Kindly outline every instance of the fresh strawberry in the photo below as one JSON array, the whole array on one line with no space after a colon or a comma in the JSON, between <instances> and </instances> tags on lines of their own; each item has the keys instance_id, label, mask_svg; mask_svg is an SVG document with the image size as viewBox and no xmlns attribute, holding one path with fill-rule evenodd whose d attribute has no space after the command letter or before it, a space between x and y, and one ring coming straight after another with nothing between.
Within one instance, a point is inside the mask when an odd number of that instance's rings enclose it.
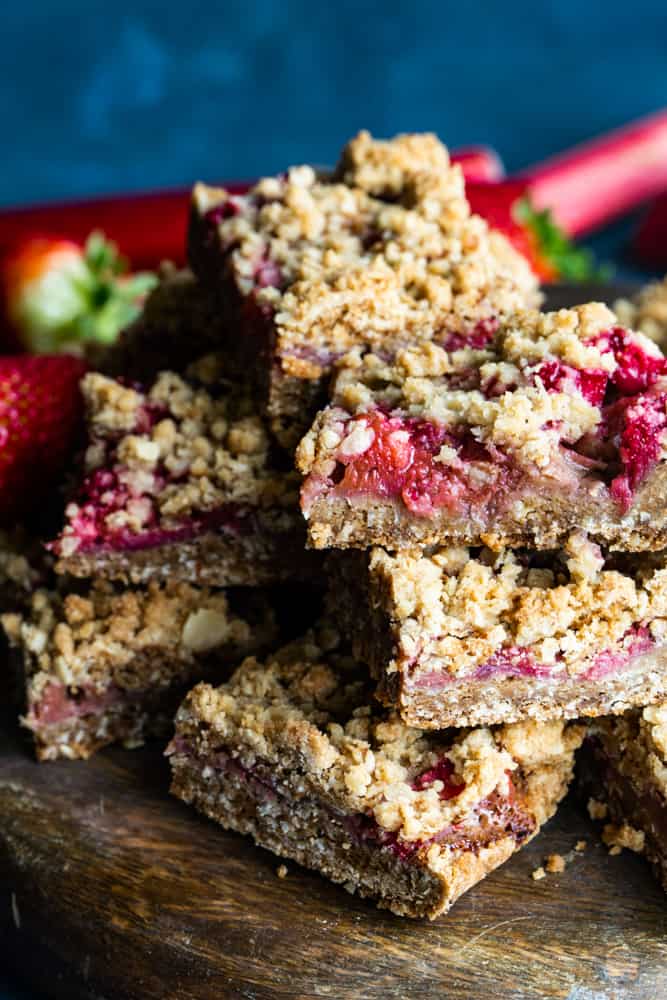
<instances>
[{"instance_id":1,"label":"fresh strawberry","mask_svg":"<svg viewBox=\"0 0 667 1000\"><path fill-rule=\"evenodd\" d=\"M535 274L545 283L561 280L568 281L584 281L599 278L590 252L575 246L555 223L547 210L537 212L532 207L528 191L524 182L508 180L499 183L467 184L466 191L472 210L483 217L492 227L502 232L528 261Z\"/></svg>"},{"instance_id":2,"label":"fresh strawberry","mask_svg":"<svg viewBox=\"0 0 667 1000\"><path fill-rule=\"evenodd\" d=\"M18 513L24 515L28 509L37 507L47 491L61 475L75 440L82 413L82 400L78 383L87 368L81 359L63 355L48 356L14 355L0 358L0 519L6 521Z\"/></svg>"},{"instance_id":3,"label":"fresh strawberry","mask_svg":"<svg viewBox=\"0 0 667 1000\"><path fill-rule=\"evenodd\" d=\"M6 317L9 323L15 346L36 353L61 352L83 353L88 342L112 343L118 334L138 313L146 293L157 281L152 273L127 274L127 262L118 255L115 245L98 233L91 233L84 247L65 238L37 237L28 240L6 256L0 269L0 285Z\"/></svg>"}]
</instances>

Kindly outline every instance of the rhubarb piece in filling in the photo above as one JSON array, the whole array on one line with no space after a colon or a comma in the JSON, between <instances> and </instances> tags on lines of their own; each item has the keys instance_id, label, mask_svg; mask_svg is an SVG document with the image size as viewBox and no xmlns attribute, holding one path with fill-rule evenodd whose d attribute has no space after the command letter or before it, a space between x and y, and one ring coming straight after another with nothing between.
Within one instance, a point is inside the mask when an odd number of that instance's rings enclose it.
<instances>
[{"instance_id":1,"label":"rhubarb piece in filling","mask_svg":"<svg viewBox=\"0 0 667 1000\"><path fill-rule=\"evenodd\" d=\"M469 725L614 714L667 697L667 554L606 555L578 532L569 538L564 550L547 552L454 548L439 548L426 552L404 550L392 556L383 549L331 554L328 608L345 634L352 636L355 655L369 665L382 701L395 708L406 723L424 729Z\"/></svg>"},{"instance_id":2,"label":"rhubarb piece in filling","mask_svg":"<svg viewBox=\"0 0 667 1000\"><path fill-rule=\"evenodd\" d=\"M32 731L39 760L86 758L102 746L118 741L137 746L146 736L166 733L179 701L191 683L206 678L222 680L229 665L275 641L277 631L271 608L262 596L243 592L232 596L179 582L150 583L147 588L121 589L101 580L88 587L63 579L59 591L37 589L25 613L4 613L1 621L23 676L24 725Z\"/></svg>"},{"instance_id":3,"label":"rhubarb piece in filling","mask_svg":"<svg viewBox=\"0 0 667 1000\"><path fill-rule=\"evenodd\" d=\"M581 741L581 727L555 722L426 734L405 726L396 715L374 705L367 677L328 627L280 650L264 663L248 657L229 681L217 689L202 683L190 693L176 715L176 735L168 750L173 773L172 792L223 826L252 836L259 845L311 868L399 915L433 918L447 910L459 896L514 853L552 815L571 778L574 751Z\"/></svg>"},{"instance_id":4,"label":"rhubarb piece in filling","mask_svg":"<svg viewBox=\"0 0 667 1000\"><path fill-rule=\"evenodd\" d=\"M579 763L580 784L588 802L591 818L604 820L603 838L614 853L623 846L642 854L650 861L663 888L667 891L667 703L663 702L619 717L596 720L591 723Z\"/></svg>"},{"instance_id":5,"label":"rhubarb piece in filling","mask_svg":"<svg viewBox=\"0 0 667 1000\"><path fill-rule=\"evenodd\" d=\"M562 546L573 530L584 530L594 541L615 548L638 550L667 547L667 450L667 359L647 337L615 326L615 317L604 305L594 303L545 315L526 311L503 325L485 348L448 351L431 343L400 352L392 364L374 355L351 358L336 379L331 405L321 412L297 450L297 464L306 477L302 490L302 508L309 523L309 539L314 548L383 546L389 550L440 543L545 549Z\"/></svg>"},{"instance_id":6,"label":"rhubarb piece in filling","mask_svg":"<svg viewBox=\"0 0 667 1000\"><path fill-rule=\"evenodd\" d=\"M362 132L346 146L332 176L317 175L310 166L293 167L283 175L262 179L243 196L198 184L194 189L189 246L190 263L204 285L218 292L229 335L226 345L229 360L240 372L254 371L272 430L284 446L292 449L311 422L336 361L354 347L372 348L390 355L405 344L424 341L481 342L500 318L537 301L536 281L524 258L497 232L469 210L460 167L451 165L447 151L433 135L404 135L383 143Z\"/></svg>"},{"instance_id":7,"label":"rhubarb piece in filling","mask_svg":"<svg viewBox=\"0 0 667 1000\"><path fill-rule=\"evenodd\" d=\"M159 577L217 586L262 584L280 580L313 578L319 571L319 558L304 551L305 531L297 504L297 475L274 456L266 428L247 397L219 383L216 396L194 381L163 371L146 390L99 374L88 374L81 385L87 407L88 446L86 450L82 480L73 500L66 508L66 525L51 548L59 558L58 569L79 576L95 575L141 583ZM208 360L204 359L196 370L204 377Z\"/></svg>"}]
</instances>

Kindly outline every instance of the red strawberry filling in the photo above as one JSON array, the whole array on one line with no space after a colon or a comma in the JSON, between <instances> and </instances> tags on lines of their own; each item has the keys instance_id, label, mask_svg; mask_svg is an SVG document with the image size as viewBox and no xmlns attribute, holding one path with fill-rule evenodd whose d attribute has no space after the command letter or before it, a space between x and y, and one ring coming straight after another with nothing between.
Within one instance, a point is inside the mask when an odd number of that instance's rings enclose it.
<instances>
[{"instance_id":1,"label":"red strawberry filling","mask_svg":"<svg viewBox=\"0 0 667 1000\"><path fill-rule=\"evenodd\" d=\"M491 680L508 680L518 678L564 679L564 665L560 659L553 664L544 664L536 660L532 652L527 647L509 647L498 651L473 671L459 676L452 675L445 670L422 673L408 681L408 687L416 689L437 690L454 685ZM631 666L632 662L652 650L657 644L646 625L637 624L631 627L619 642L616 648L603 650L594 657L586 670L577 675L577 680L582 682L598 680Z\"/></svg>"},{"instance_id":2,"label":"red strawberry filling","mask_svg":"<svg viewBox=\"0 0 667 1000\"><path fill-rule=\"evenodd\" d=\"M467 504L502 503L530 472L521 470L521 456L515 460L490 443L481 443L466 426L445 426L378 408L350 419L345 426L346 438L356 427L365 429L366 447L348 454L344 443L337 453L337 464L328 484L339 496L369 495L382 498L401 500L413 515L428 516L436 509L462 510ZM561 441L570 468L582 476L595 474L609 485L611 495L623 511L628 509L639 486L659 459L667 423L667 392L657 392L656 381L667 374L667 359L650 355L625 330L615 329L600 335L595 342L606 353L612 351L618 367L610 374L601 369L580 370L555 359L546 361L531 374L532 383L538 382L549 392L579 392L591 405L601 408L601 418L596 432L574 443ZM484 386L486 398L492 398L508 387ZM308 502L313 491L306 489L303 502ZM471 388L466 383L462 386L452 383L451 388Z\"/></svg>"},{"instance_id":3,"label":"red strawberry filling","mask_svg":"<svg viewBox=\"0 0 667 1000\"><path fill-rule=\"evenodd\" d=\"M451 850L476 851L510 835L519 846L535 831L534 817L525 811L509 773L507 793L493 792L475 805L464 819L457 823L448 825L434 835L424 839L406 840L400 839L398 833L381 828L370 814L345 814L322 803L318 804L321 811L328 814L332 827L342 827L346 836L361 846L386 850L408 864L420 849L435 843L443 844ZM259 761L252 767L247 767L223 748L199 761L200 764L244 780L256 800L284 798L285 794L275 780L271 765ZM456 797L466 786L452 781L453 766L447 758L442 758L435 766L413 780L413 787L418 790L425 788L437 781L443 783L438 795L445 800ZM166 755L181 754L194 757L195 753L189 741L177 735L167 748Z\"/></svg>"},{"instance_id":4,"label":"red strawberry filling","mask_svg":"<svg viewBox=\"0 0 667 1000\"><path fill-rule=\"evenodd\" d=\"M27 722L32 729L56 724L75 718L103 713L113 705L127 700L132 695L112 685L102 691L97 690L92 684L84 684L74 692L63 684L49 682L44 689L39 699L30 706Z\"/></svg>"},{"instance_id":5,"label":"red strawberry filling","mask_svg":"<svg viewBox=\"0 0 667 1000\"><path fill-rule=\"evenodd\" d=\"M466 501L487 498L490 491L509 487L516 473L500 450L488 448L478 442L466 428L446 428L428 421L386 413L379 409L350 420L346 430L353 433L355 422L366 429L372 441L363 453L348 457L339 451L338 466L332 477L337 492L345 496L369 494L389 499L401 499L413 514L428 516L434 509L443 507L454 509Z\"/></svg>"},{"instance_id":6,"label":"red strawberry filling","mask_svg":"<svg viewBox=\"0 0 667 1000\"><path fill-rule=\"evenodd\" d=\"M237 504L227 504L212 510L192 513L185 519L168 523L162 522L155 495L134 494L119 478L119 470L113 467L95 470L84 482L77 511L69 518L68 537L77 539L77 551L82 553L92 551L135 551L194 538L208 531L223 531L238 535L249 533L254 529L253 512ZM138 531L127 526L113 527L113 514L131 510L133 504L141 505L142 524ZM167 483L167 476L156 476L155 481L155 493ZM59 552L63 542L57 541L51 545L54 551Z\"/></svg>"}]
</instances>

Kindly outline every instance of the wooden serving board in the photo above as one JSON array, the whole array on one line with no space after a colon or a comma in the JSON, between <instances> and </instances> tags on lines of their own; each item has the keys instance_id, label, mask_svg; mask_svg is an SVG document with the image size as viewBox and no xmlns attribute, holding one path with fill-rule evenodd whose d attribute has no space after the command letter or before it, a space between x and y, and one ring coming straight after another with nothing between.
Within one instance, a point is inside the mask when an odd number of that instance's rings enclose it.
<instances>
[{"instance_id":1,"label":"wooden serving board","mask_svg":"<svg viewBox=\"0 0 667 1000\"><path fill-rule=\"evenodd\" d=\"M221 998L418 998L613 1000L645 1000L667 996L667 902L643 860L629 853L610 858L583 810L575 801L565 803L556 817L534 842L458 902L449 915L431 924L397 919L290 863L286 879L277 878L277 860L242 837L223 832L168 796L169 770L159 747L135 751L110 750L85 763L36 764L13 719L0 720L0 961L45 996L115 1000L209 1000ZM530 876L548 853L568 854L582 838L589 846L574 856L564 872L536 882Z\"/></svg>"},{"instance_id":2,"label":"wooden serving board","mask_svg":"<svg viewBox=\"0 0 667 1000\"><path fill-rule=\"evenodd\" d=\"M166 794L169 770L159 748L105 751L87 763L36 765L21 737L8 726L0 738L0 948L23 978L46 995L71 998L102 997L110 1000L313 997L342 998L432 997L437 998L564 998L586 1000L667 997L667 910L664 897L643 861L629 853L609 858L582 809L567 803L538 839L459 901L448 916L431 923L401 921L290 863L284 880L276 876L277 860L242 837L223 832ZM568 853L579 839L587 840L587 850L575 856L564 872L535 882L530 875L548 852Z\"/></svg>"}]
</instances>

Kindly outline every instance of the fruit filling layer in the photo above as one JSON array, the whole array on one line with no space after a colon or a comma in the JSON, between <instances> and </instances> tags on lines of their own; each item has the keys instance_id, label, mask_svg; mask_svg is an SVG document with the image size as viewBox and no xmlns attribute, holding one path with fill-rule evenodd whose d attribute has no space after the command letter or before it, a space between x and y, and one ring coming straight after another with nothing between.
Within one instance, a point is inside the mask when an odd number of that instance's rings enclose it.
<instances>
[{"instance_id":1,"label":"fruit filling layer","mask_svg":"<svg viewBox=\"0 0 667 1000\"><path fill-rule=\"evenodd\" d=\"M296 475L282 470L274 460L268 433L247 399L234 397L231 391L220 397L171 373L162 373L151 388L130 387L101 375L88 375L81 384L87 406L89 442L85 457L85 474L74 500L67 506L67 527L52 547L61 557L92 550L133 550L187 540L212 530L241 535L256 531L258 512L269 509L296 524Z\"/></svg>"},{"instance_id":2,"label":"fruit filling layer","mask_svg":"<svg viewBox=\"0 0 667 1000\"><path fill-rule=\"evenodd\" d=\"M147 692L139 691L123 691L113 684L101 691L92 684L85 684L76 689L71 689L60 683L47 683L38 700L30 705L25 724L35 731L46 726L56 725L65 721L86 716L103 714L115 706L139 702Z\"/></svg>"},{"instance_id":3,"label":"fruit filling layer","mask_svg":"<svg viewBox=\"0 0 667 1000\"><path fill-rule=\"evenodd\" d=\"M412 515L427 517L442 508L463 514L471 506L492 515L526 491L571 493L596 486L613 499L622 513L631 507L637 490L665 453L667 422L667 359L642 335L603 324L614 317L604 307L592 305L545 316L526 314L521 329L504 326L485 350L445 352L431 346L403 352L393 367L370 355L357 368L339 374L333 404L302 442L298 455L300 469L310 476L301 495L306 514L316 498L326 495L348 498L369 497L401 502Z\"/></svg>"},{"instance_id":4,"label":"fruit filling layer","mask_svg":"<svg viewBox=\"0 0 667 1000\"><path fill-rule=\"evenodd\" d=\"M406 682L408 689L435 691L455 685L492 680L507 680L523 678L550 679L561 682L569 678L566 665L561 656L552 664L541 663L529 648L511 647L497 652L471 672L457 675L450 673L447 669L423 672L419 671L413 676L408 675ZM575 674L577 682L595 681L621 671L632 665L634 661L655 649L658 645L646 626L637 625L628 631L617 648L603 650L591 658L589 665Z\"/></svg>"},{"instance_id":5,"label":"fruit filling layer","mask_svg":"<svg viewBox=\"0 0 667 1000\"><path fill-rule=\"evenodd\" d=\"M437 843L453 851L476 851L510 835L519 845L535 831L535 819L524 808L508 773L506 792L495 791L474 805L462 819L422 838L406 839L395 831L381 827L371 813L347 814L321 801L312 800L317 809L329 816L333 839L351 839L360 846L385 850L407 864L423 848ZM222 748L202 759L187 740L177 736L167 749L167 755L182 754L197 762L200 767L213 769L243 782L256 800L281 798L288 806L290 794L274 777L271 765L259 758L253 767L245 767L233 752ZM414 779L413 788L419 791L433 786L442 801L454 799L466 788L464 784L454 779L454 767L446 757Z\"/></svg>"}]
</instances>

